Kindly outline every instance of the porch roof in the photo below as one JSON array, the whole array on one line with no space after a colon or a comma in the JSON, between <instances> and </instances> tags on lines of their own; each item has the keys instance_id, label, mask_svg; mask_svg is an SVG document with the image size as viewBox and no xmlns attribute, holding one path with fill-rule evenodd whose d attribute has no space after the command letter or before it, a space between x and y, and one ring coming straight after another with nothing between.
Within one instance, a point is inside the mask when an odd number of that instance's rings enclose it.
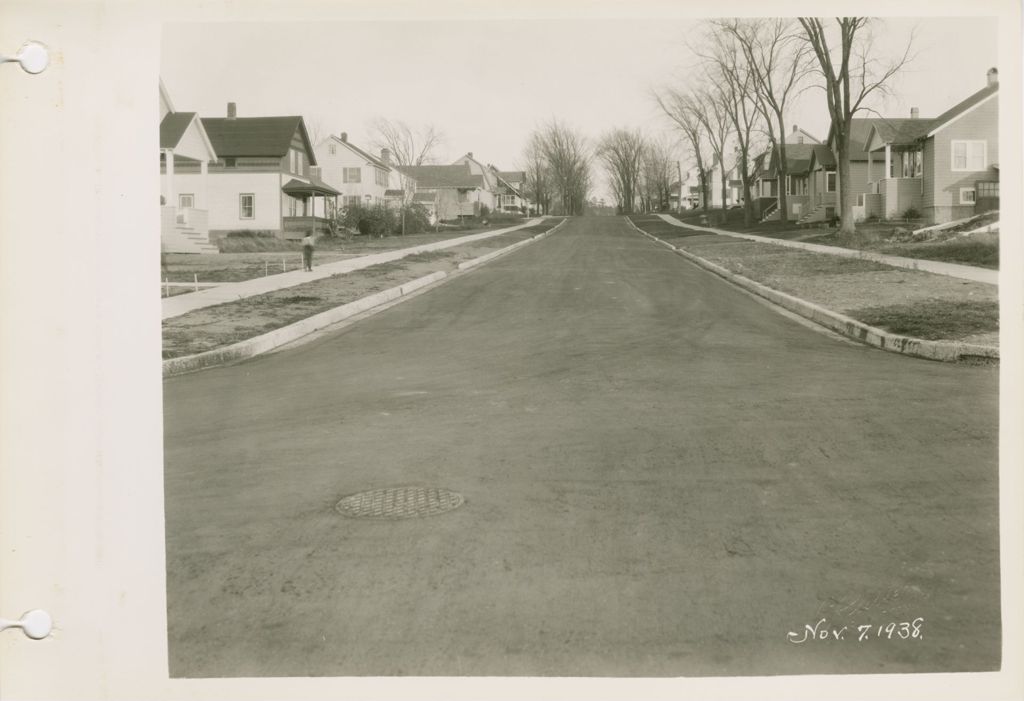
<instances>
[{"instance_id":1,"label":"porch roof","mask_svg":"<svg viewBox=\"0 0 1024 701\"><path fill-rule=\"evenodd\" d=\"M925 118L908 118L904 119L890 119L878 120L872 124L865 145L865 151L876 151L882 149L885 145L894 146L907 146L916 145L919 139L925 137L937 120Z\"/></svg>"},{"instance_id":2,"label":"porch roof","mask_svg":"<svg viewBox=\"0 0 1024 701\"><path fill-rule=\"evenodd\" d=\"M282 187L282 191L289 194L312 195L339 195L342 193L323 182L315 179L308 183L293 178Z\"/></svg>"}]
</instances>

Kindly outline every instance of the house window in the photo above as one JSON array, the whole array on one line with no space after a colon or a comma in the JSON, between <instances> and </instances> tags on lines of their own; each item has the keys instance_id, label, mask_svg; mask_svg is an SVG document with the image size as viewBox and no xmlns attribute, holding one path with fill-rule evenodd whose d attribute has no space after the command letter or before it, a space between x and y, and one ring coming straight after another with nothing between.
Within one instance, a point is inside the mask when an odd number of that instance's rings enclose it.
<instances>
[{"instance_id":1,"label":"house window","mask_svg":"<svg viewBox=\"0 0 1024 701\"><path fill-rule=\"evenodd\" d=\"M179 208L181 209L194 208L194 194L188 193L179 194Z\"/></svg>"},{"instance_id":2,"label":"house window","mask_svg":"<svg viewBox=\"0 0 1024 701\"><path fill-rule=\"evenodd\" d=\"M240 194L240 219L254 219L255 198L254 194L250 193Z\"/></svg>"},{"instance_id":3,"label":"house window","mask_svg":"<svg viewBox=\"0 0 1024 701\"><path fill-rule=\"evenodd\" d=\"M960 188L960 204L965 205L974 205L976 201L976 192L974 188Z\"/></svg>"},{"instance_id":4,"label":"house window","mask_svg":"<svg viewBox=\"0 0 1024 701\"><path fill-rule=\"evenodd\" d=\"M347 207L352 206L356 206L360 205L361 201L361 197L357 195L350 196L344 196L344 205Z\"/></svg>"},{"instance_id":5,"label":"house window","mask_svg":"<svg viewBox=\"0 0 1024 701\"><path fill-rule=\"evenodd\" d=\"M375 169L375 180L376 184L383 187L387 187L388 183L388 174L386 171L379 169Z\"/></svg>"},{"instance_id":6,"label":"house window","mask_svg":"<svg viewBox=\"0 0 1024 701\"><path fill-rule=\"evenodd\" d=\"M825 192L836 192L836 178L837 174L834 170L830 172L826 172L825 177Z\"/></svg>"},{"instance_id":7,"label":"house window","mask_svg":"<svg viewBox=\"0 0 1024 701\"><path fill-rule=\"evenodd\" d=\"M296 151L296 167L294 172L301 175L304 171L304 162L305 160L303 152Z\"/></svg>"},{"instance_id":8,"label":"house window","mask_svg":"<svg viewBox=\"0 0 1024 701\"><path fill-rule=\"evenodd\" d=\"M361 183L361 169L357 167L353 168L346 168L343 169L343 183Z\"/></svg>"},{"instance_id":9,"label":"house window","mask_svg":"<svg viewBox=\"0 0 1024 701\"><path fill-rule=\"evenodd\" d=\"M336 155L336 147L334 144L330 144L328 149L330 155Z\"/></svg>"},{"instance_id":10,"label":"house window","mask_svg":"<svg viewBox=\"0 0 1024 701\"><path fill-rule=\"evenodd\" d=\"M987 167L987 142L982 140L975 141L955 140L951 142L951 171L984 171Z\"/></svg>"}]
</instances>

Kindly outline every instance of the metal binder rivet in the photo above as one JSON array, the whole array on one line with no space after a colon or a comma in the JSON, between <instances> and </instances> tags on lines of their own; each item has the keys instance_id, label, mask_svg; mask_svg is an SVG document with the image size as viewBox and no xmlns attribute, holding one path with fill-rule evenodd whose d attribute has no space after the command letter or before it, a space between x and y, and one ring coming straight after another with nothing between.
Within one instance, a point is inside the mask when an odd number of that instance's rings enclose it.
<instances>
[{"instance_id":1,"label":"metal binder rivet","mask_svg":"<svg viewBox=\"0 0 1024 701\"><path fill-rule=\"evenodd\" d=\"M16 55L12 57L0 54L0 63L11 62L16 62L20 64L23 70L31 74L36 74L40 73L47 68L49 61L49 56L47 48L42 44L38 42L31 41L26 43L21 47Z\"/></svg>"},{"instance_id":2,"label":"metal binder rivet","mask_svg":"<svg viewBox=\"0 0 1024 701\"><path fill-rule=\"evenodd\" d=\"M33 610L23 614L20 620L14 621L0 618L0 632L9 628L21 628L24 634L31 639L38 640L45 638L49 635L52 629L52 619L46 611L42 610Z\"/></svg>"}]
</instances>

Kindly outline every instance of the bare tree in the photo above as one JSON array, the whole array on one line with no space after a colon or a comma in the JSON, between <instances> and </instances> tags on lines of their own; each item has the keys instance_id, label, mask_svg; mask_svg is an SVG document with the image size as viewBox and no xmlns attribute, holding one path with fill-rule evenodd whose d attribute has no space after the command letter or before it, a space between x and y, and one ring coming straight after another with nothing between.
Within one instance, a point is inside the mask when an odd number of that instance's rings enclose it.
<instances>
[{"instance_id":1,"label":"bare tree","mask_svg":"<svg viewBox=\"0 0 1024 701\"><path fill-rule=\"evenodd\" d=\"M535 132L531 135L523 154L526 193L538 209L538 213L545 214L549 213L552 198L551 189L551 178L548 165L545 158L540 134Z\"/></svg>"},{"instance_id":2,"label":"bare tree","mask_svg":"<svg viewBox=\"0 0 1024 701\"><path fill-rule=\"evenodd\" d=\"M735 142L735 166L739 171L743 194L745 225L750 226L753 222L754 214L751 194L752 174L751 170L754 141L762 116L757 104L755 79L750 64L738 38L731 32L723 31L721 21L708 22L705 34L705 50L700 54L705 60L705 68L708 78L709 91L714 97L712 106L717 105L727 115ZM723 209L725 206L725 176L723 172Z\"/></svg>"},{"instance_id":3,"label":"bare tree","mask_svg":"<svg viewBox=\"0 0 1024 701\"><path fill-rule=\"evenodd\" d=\"M644 157L647 145L643 136L638 130L629 130L621 128L615 128L603 135L597 144L596 156L603 164L619 204L621 214L633 214L639 193L639 184Z\"/></svg>"},{"instance_id":4,"label":"bare tree","mask_svg":"<svg viewBox=\"0 0 1024 701\"><path fill-rule=\"evenodd\" d=\"M312 145L315 146L320 142L322 138L326 136L326 132L323 126L322 121L318 118L304 118L304 123L306 127L307 133Z\"/></svg>"},{"instance_id":5,"label":"bare tree","mask_svg":"<svg viewBox=\"0 0 1024 701\"><path fill-rule=\"evenodd\" d=\"M697 116L703 107L693 93L665 87L662 92L654 94L655 99L666 116L672 121L683 136L683 140L696 167L701 195L702 208L707 211L710 200L709 192L710 188L709 178L713 167L714 154L702 120ZM682 177L680 172L680 180L682 189Z\"/></svg>"},{"instance_id":6,"label":"bare tree","mask_svg":"<svg viewBox=\"0 0 1024 701\"><path fill-rule=\"evenodd\" d=\"M726 165L726 157L730 155L729 145L732 132L732 122L727 104L727 94L718 86L706 84L696 92L696 117L702 124L720 173L721 189L721 206L724 213L727 208L728 174L732 167ZM712 172L716 164L713 163L711 168Z\"/></svg>"},{"instance_id":7,"label":"bare tree","mask_svg":"<svg viewBox=\"0 0 1024 701\"><path fill-rule=\"evenodd\" d=\"M434 152L444 141L444 134L434 126L429 124L419 129L414 129L401 120L391 120L381 117L377 117L370 122L373 135L372 145L377 149L387 148L396 164L404 166L419 166L433 162Z\"/></svg>"},{"instance_id":8,"label":"bare tree","mask_svg":"<svg viewBox=\"0 0 1024 701\"><path fill-rule=\"evenodd\" d=\"M877 58L871 30L871 19L860 17L836 17L835 22L835 35L828 32L824 20L817 18L799 18L808 43L816 57L831 119L830 141L837 164L838 203L840 214L840 232L844 234L856 234L849 184L850 166L849 156L852 119L857 112L866 109L865 100L874 93L889 93L888 81L912 58L913 34L901 56L885 62Z\"/></svg>"},{"instance_id":9,"label":"bare tree","mask_svg":"<svg viewBox=\"0 0 1024 701\"><path fill-rule=\"evenodd\" d=\"M645 149L643 165L641 175L641 188L644 211L666 211L669 207L672 182L677 172L676 147L675 142L667 138L663 137L659 139L649 139Z\"/></svg>"},{"instance_id":10,"label":"bare tree","mask_svg":"<svg viewBox=\"0 0 1024 701\"><path fill-rule=\"evenodd\" d=\"M799 25L790 19L779 18L726 19L716 23L718 27L734 37L743 53L754 84L756 105L764 120L770 145L768 167L776 156L777 189L780 215L783 222L788 221L788 208L786 186L788 167L786 152L786 111L791 100L796 98L806 86L806 79L811 69L814 58L808 42L801 40Z\"/></svg>"},{"instance_id":11,"label":"bare tree","mask_svg":"<svg viewBox=\"0 0 1024 701\"><path fill-rule=\"evenodd\" d=\"M539 147L547 164L553 188L557 194L561 213L568 215L582 214L591 184L591 175L590 170L592 154L585 138L578 132L554 118L536 133Z\"/></svg>"}]
</instances>

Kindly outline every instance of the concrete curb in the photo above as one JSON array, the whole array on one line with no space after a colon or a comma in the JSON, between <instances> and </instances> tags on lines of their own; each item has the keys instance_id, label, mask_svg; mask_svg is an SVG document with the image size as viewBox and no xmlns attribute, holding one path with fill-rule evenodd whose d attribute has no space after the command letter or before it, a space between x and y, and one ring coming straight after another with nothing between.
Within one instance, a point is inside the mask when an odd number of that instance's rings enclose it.
<instances>
[{"instance_id":1,"label":"concrete curb","mask_svg":"<svg viewBox=\"0 0 1024 701\"><path fill-rule=\"evenodd\" d=\"M867 260L895 267L927 272L998 286L999 270L990 270L966 265L921 259L917 259L846 248L747 234L709 227L705 227L684 223L669 215L660 213L656 215L668 224L682 228L756 242L836 256Z\"/></svg>"},{"instance_id":2,"label":"concrete curb","mask_svg":"<svg viewBox=\"0 0 1024 701\"><path fill-rule=\"evenodd\" d=\"M459 263L457 268L461 271L469 269L511 252L541 238L548 236L564 225L567 219L562 219L564 220L547 231L493 252L480 257Z\"/></svg>"},{"instance_id":3,"label":"concrete curb","mask_svg":"<svg viewBox=\"0 0 1024 701\"><path fill-rule=\"evenodd\" d=\"M221 283L194 294L162 298L161 319L169 319L195 310L306 283L313 280L326 278L338 274L344 274L382 263L392 262L416 254L441 250L510 233L542 222L544 218L531 218L524 223L514 226L451 238L401 249L369 254L331 263L318 265L315 273L305 273L295 270L270 276L233 283Z\"/></svg>"},{"instance_id":4,"label":"concrete curb","mask_svg":"<svg viewBox=\"0 0 1024 701\"><path fill-rule=\"evenodd\" d=\"M774 289L732 272L725 268L677 247L642 230L627 218L631 226L645 236L669 248L686 259L734 284L779 306L843 336L888 351L931 360L951 362L972 358L999 359L999 348L948 341L931 341L897 335L863 323L823 307Z\"/></svg>"},{"instance_id":5,"label":"concrete curb","mask_svg":"<svg viewBox=\"0 0 1024 701\"><path fill-rule=\"evenodd\" d=\"M403 284L334 308L264 334L220 348L188 356L164 360L162 368L163 378L235 362L268 352L322 329L392 301L457 274L438 271ZM547 231L475 259L459 264L459 271L487 262L551 234L564 224L565 220Z\"/></svg>"}]
</instances>

